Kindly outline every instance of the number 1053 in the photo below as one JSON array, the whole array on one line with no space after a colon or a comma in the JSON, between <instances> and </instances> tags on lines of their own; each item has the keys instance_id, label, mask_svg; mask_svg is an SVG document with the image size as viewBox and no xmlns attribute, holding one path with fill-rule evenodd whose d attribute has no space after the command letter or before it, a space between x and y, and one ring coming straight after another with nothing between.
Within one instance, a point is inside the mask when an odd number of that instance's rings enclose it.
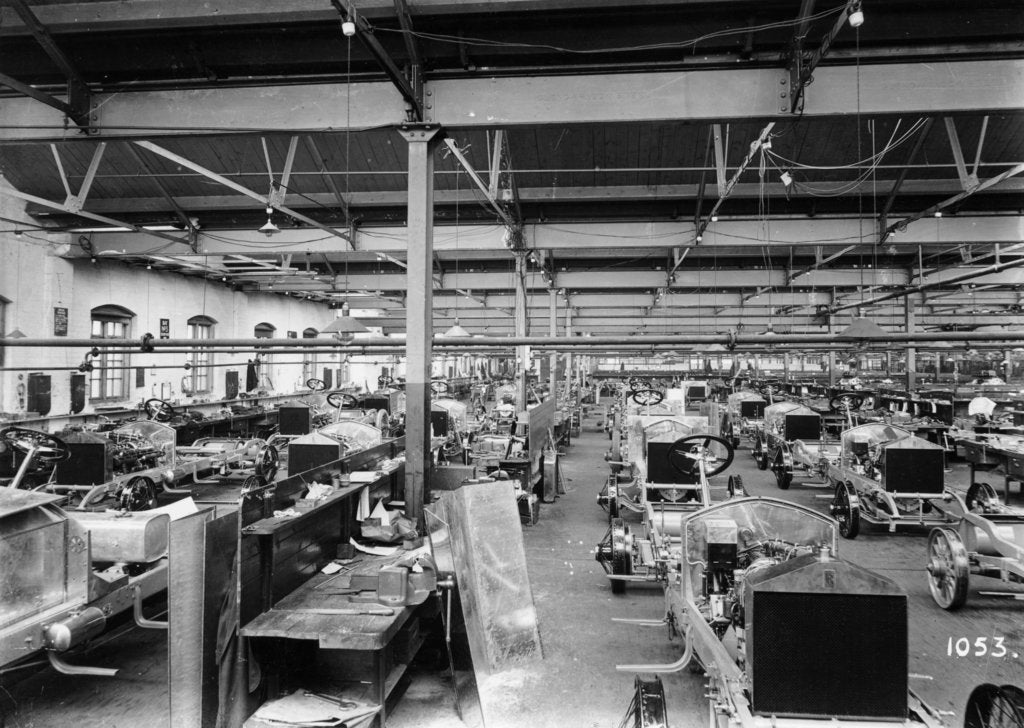
<instances>
[{"instance_id":1,"label":"number 1053","mask_svg":"<svg viewBox=\"0 0 1024 728\"><path fill-rule=\"evenodd\" d=\"M1006 656L1008 651L1004 643L1005 638L1000 636L992 637L977 637L972 640L967 637L954 638L950 636L947 641L947 656L964 657L970 656L999 658Z\"/></svg>"}]
</instances>

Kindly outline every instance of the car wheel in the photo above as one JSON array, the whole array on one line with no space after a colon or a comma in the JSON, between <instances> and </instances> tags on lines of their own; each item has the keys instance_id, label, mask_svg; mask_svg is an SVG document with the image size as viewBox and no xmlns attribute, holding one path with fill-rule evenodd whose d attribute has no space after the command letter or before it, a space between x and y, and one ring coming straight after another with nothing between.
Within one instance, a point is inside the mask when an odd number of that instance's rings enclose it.
<instances>
[{"instance_id":1,"label":"car wheel","mask_svg":"<svg viewBox=\"0 0 1024 728\"><path fill-rule=\"evenodd\" d=\"M942 608L950 611L958 609L966 603L969 578L969 561L966 549L957 532L952 529L939 527L933 529L929 536L927 571L930 591L935 602Z\"/></svg>"},{"instance_id":2,"label":"car wheel","mask_svg":"<svg viewBox=\"0 0 1024 728\"><path fill-rule=\"evenodd\" d=\"M831 514L839 523L840 534L846 539L853 539L859 534L860 518L860 509L853 499L851 485L841 482L836 485L835 495L830 508Z\"/></svg>"}]
</instances>

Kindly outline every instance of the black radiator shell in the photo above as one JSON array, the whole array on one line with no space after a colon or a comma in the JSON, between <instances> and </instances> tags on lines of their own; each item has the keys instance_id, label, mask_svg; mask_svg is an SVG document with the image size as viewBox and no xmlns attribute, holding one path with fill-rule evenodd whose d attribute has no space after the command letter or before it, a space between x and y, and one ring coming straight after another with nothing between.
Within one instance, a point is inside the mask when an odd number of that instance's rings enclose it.
<instances>
[{"instance_id":1,"label":"black radiator shell","mask_svg":"<svg viewBox=\"0 0 1024 728\"><path fill-rule=\"evenodd\" d=\"M743 598L746 626L746 662L751 684L751 706L754 714L770 716L904 721L907 717L908 673L907 596L896 584L870 571L842 561L819 562L814 556L805 556L750 574L744 586Z\"/></svg>"}]
</instances>

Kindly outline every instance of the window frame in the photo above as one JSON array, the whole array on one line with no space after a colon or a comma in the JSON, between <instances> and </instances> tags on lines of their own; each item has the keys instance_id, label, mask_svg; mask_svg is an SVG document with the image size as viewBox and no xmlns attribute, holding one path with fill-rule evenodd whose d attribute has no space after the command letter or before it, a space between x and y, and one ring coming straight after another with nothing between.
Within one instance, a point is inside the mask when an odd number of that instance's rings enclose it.
<instances>
[{"instance_id":1,"label":"window frame","mask_svg":"<svg viewBox=\"0 0 1024 728\"><path fill-rule=\"evenodd\" d=\"M201 348L194 348L187 359L191 365L192 389L192 395L207 394L213 391L213 374L214 354L208 350ZM204 340L214 338L214 331L217 321L211 317L203 315L197 315L188 319L187 328L189 339ZM204 335L197 336L200 332Z\"/></svg>"},{"instance_id":2,"label":"window frame","mask_svg":"<svg viewBox=\"0 0 1024 728\"><path fill-rule=\"evenodd\" d=\"M105 349L101 349L99 356L93 358L92 362L94 369L89 373L88 386L89 402L114 402L128 400L131 396L131 356L127 353L110 353ZM112 304L91 308L90 315L90 338L105 339L111 338L124 339L131 339L135 313L124 307ZM121 327L120 332L114 327Z\"/></svg>"}]
</instances>

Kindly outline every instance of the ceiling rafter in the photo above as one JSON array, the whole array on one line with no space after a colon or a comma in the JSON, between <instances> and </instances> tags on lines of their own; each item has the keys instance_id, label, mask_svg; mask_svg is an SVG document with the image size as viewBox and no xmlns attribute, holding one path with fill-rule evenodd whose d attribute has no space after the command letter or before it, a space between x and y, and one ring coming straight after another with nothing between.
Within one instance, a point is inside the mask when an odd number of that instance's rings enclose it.
<instances>
[{"instance_id":1,"label":"ceiling rafter","mask_svg":"<svg viewBox=\"0 0 1024 728\"><path fill-rule=\"evenodd\" d=\"M151 142L136 140L131 143L155 154L199 173L208 178L257 201L266 206L275 208L296 219L344 240L351 246L349 235L305 215L282 204L274 206L270 198L255 192L182 156Z\"/></svg>"},{"instance_id":2,"label":"ceiling rafter","mask_svg":"<svg viewBox=\"0 0 1024 728\"><path fill-rule=\"evenodd\" d=\"M364 16L348 9L340 0L331 0L332 5L344 21L354 22L357 29L357 35L364 46L377 62L388 78L402 96L407 105L407 122L420 122L424 120L424 106L422 96L422 86L419 94L374 34L374 28Z\"/></svg>"},{"instance_id":3,"label":"ceiling rafter","mask_svg":"<svg viewBox=\"0 0 1024 728\"><path fill-rule=\"evenodd\" d=\"M91 91L84 79L55 41L47 28L37 17L25 0L5 0L14 9L26 27L51 60L60 70L67 82L67 102L63 103L44 93L38 91L7 76L0 77L0 82L34 99L64 112L74 123L87 132L90 128L91 102Z\"/></svg>"}]
</instances>

